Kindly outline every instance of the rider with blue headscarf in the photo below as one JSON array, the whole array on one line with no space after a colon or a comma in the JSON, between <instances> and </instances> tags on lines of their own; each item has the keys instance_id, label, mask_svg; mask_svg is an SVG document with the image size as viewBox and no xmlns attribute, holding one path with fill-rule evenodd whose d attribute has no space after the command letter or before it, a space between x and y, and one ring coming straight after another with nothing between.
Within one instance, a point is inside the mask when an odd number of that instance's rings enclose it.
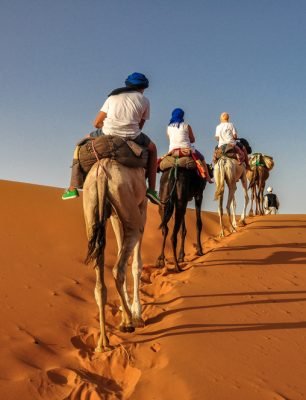
<instances>
[{"instance_id":1,"label":"rider with blue headscarf","mask_svg":"<svg viewBox=\"0 0 306 400\"><path fill-rule=\"evenodd\" d=\"M167 134L169 138L169 153L185 153L181 150L189 150L192 157L195 161L197 165L199 171L202 177L206 179L210 183L212 183L204 157L196 150L192 144L195 143L195 137L193 133L192 129L190 125L184 122L184 111L180 108L175 108L172 112L171 117L167 129Z\"/></svg>"},{"instance_id":2,"label":"rider with blue headscarf","mask_svg":"<svg viewBox=\"0 0 306 400\"><path fill-rule=\"evenodd\" d=\"M125 86L114 90L110 93L97 115L93 125L98 129L90 134L91 138L103 135L108 135L119 136L124 139L135 140L138 144L146 146L149 152L149 159L147 168L148 184L147 196L154 204L161 204L155 190L156 178L157 152L155 144L145 135L141 133L143 127L146 120L150 119L150 102L143 94L144 90L149 87L149 81L145 75L137 72L134 72L125 79ZM63 200L78 197L78 176L75 176L73 169L71 183L69 188L62 196Z\"/></svg>"}]
</instances>

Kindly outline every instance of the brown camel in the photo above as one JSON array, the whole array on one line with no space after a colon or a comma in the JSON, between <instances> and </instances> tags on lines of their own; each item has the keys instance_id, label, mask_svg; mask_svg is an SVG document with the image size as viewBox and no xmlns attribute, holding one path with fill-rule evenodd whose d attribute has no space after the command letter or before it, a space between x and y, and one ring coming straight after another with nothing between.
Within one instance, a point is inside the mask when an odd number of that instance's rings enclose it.
<instances>
[{"instance_id":1,"label":"brown camel","mask_svg":"<svg viewBox=\"0 0 306 400\"><path fill-rule=\"evenodd\" d=\"M120 300L122 313L122 320L119 329L124 332L133 332L136 326L143 325L141 314L141 306L139 298L139 284L142 267L141 252L141 244L146 218L147 201L146 196L145 172L144 168L130 168L110 159L101 159L92 167L85 180L83 196L84 215L88 240L88 249L87 262L93 262L96 274L95 298L99 308L100 330L100 335L96 351L110 350L110 346L105 327L105 306L107 299L107 290L104 278L104 252L106 244L106 220L110 217L117 241L118 247L118 254L116 263L113 269L113 274ZM126 268L128 260L134 249L132 271L134 282L134 292L132 305L129 301L126 288Z\"/></svg>"},{"instance_id":2,"label":"brown camel","mask_svg":"<svg viewBox=\"0 0 306 400\"><path fill-rule=\"evenodd\" d=\"M214 167L214 176L216 185L215 200L219 200L218 209L221 230L220 233L220 237L224 237L224 227L222 219L223 213L223 201L225 181L228 187L228 198L226 207L231 229L231 232L236 232L237 227L236 218L236 209L235 192L237 188L236 183L237 181L241 180L244 193L244 207L239 222L240 225L245 225L246 210L249 199L247 191L247 187L246 170L243 164L240 165L236 159L226 157L222 156L217 162Z\"/></svg>"},{"instance_id":3,"label":"brown camel","mask_svg":"<svg viewBox=\"0 0 306 400\"><path fill-rule=\"evenodd\" d=\"M254 216L253 209L254 198L255 200L255 215L264 215L263 200L264 202L264 191L266 182L269 177L269 170L266 166L262 155L260 154L256 164L251 167L251 171L247 171L247 178L249 181L249 189L251 189L251 204L249 214L249 216Z\"/></svg>"},{"instance_id":4,"label":"brown camel","mask_svg":"<svg viewBox=\"0 0 306 400\"><path fill-rule=\"evenodd\" d=\"M197 234L196 255L203 255L201 240L202 223L201 216L201 209L203 197L203 192L206 186L206 179L204 179L197 174L196 170L192 169L180 168L176 166L163 172L160 182L160 198L164 205L159 208L162 221L160 226L162 229L163 239L161 253L157 259L156 266L160 268L165 267L165 245L169 229L167 224L174 213L174 223L173 232L171 238L174 261L174 268L176 272L183 271L178 262L183 262L185 254L184 249L185 238L187 232L185 222L185 217L188 201L195 200L196 222ZM177 234L181 228L181 245L178 257L177 255Z\"/></svg>"}]
</instances>

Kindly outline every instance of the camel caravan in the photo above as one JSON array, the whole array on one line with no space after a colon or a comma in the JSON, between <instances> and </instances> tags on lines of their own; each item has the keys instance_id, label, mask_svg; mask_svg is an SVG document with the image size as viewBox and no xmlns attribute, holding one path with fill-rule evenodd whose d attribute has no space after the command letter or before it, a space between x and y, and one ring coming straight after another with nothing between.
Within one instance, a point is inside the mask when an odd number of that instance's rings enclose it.
<instances>
[{"instance_id":1,"label":"camel caravan","mask_svg":"<svg viewBox=\"0 0 306 400\"><path fill-rule=\"evenodd\" d=\"M184 247L186 232L185 215L188 203L194 198L196 218L197 234L196 254L200 256L204 254L201 238L202 225L201 210L204 191L207 183L213 183L213 176L216 184L215 198L218 202L218 209L220 221L221 237L225 235L222 217L225 185L229 186L226 207L231 232L237 231L235 194L237 181L241 181L244 194L244 205L239 224L245 226L246 210L249 201L247 179L251 190L251 216L254 198L256 203L256 214L263 214L263 193L266 181L273 166L273 158L259 153L251 155L251 148L246 140L238 139L236 128L230 121L229 113L222 113L215 137L218 143L213 156L213 165L208 165L204 157L195 147L195 136L190 125L184 121L184 111L179 108L173 110L167 128L167 134L169 141L169 150L167 154L158 159L156 146L149 137L142 132L143 126L150 116L150 102L143 94L150 82L143 74L133 73L125 80L125 86L114 90L110 93L94 121L95 130L79 142L74 152L70 186L62 195L63 200L73 199L79 196L79 189L83 189L83 205L88 243L88 251L86 262L92 264L96 273L95 298L99 309L100 335L96 349L97 353L111 349L106 330L105 307L107 300L107 287L104 277L104 256L106 244L106 222L110 218L118 246L117 260L113 268L113 274L120 301L122 317L119 329L124 332L132 332L138 327L144 326L139 293L140 278L142 270L141 245L146 221L147 199L158 206L161 218L160 225L163 240L161 252L156 262L156 267L167 269L164 251L169 228L168 224L172 216L174 220L171 239L175 273L183 270L180 265L184 260ZM133 291L130 299L126 276L128 260L132 256ZM155 191L157 171L161 173L159 194ZM177 251L178 236L181 231L180 251Z\"/></svg>"}]
</instances>

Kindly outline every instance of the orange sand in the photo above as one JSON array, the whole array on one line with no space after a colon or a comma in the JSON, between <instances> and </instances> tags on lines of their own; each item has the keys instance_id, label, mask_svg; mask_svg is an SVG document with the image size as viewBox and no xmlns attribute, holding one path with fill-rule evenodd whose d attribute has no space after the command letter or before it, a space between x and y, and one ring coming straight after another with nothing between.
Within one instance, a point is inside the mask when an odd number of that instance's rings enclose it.
<instances>
[{"instance_id":1,"label":"orange sand","mask_svg":"<svg viewBox=\"0 0 306 400\"><path fill-rule=\"evenodd\" d=\"M48 187L0 181L1 239L0 301L1 315L0 400L95 400L99 399L164 400L297 400L306 398L306 215L282 215L248 219L248 226L222 240L216 237L219 231L217 215L213 213L204 213L204 244L207 254L202 257L194 257L195 219L193 210L189 210L187 219L188 237L186 245L187 260L184 273L164 275L153 267L160 250L161 232L157 230L159 219L156 207L150 205L143 247L144 269L141 290L146 326L132 334L123 334L117 330L120 314L111 269L116 253L116 247L112 231L108 232L106 277L108 284L107 320L111 344L118 346L111 352L96 355L93 351L98 333L97 307L93 295L95 276L93 270L83 264L86 246L81 200L60 201L61 190ZM166 251L171 261L170 245Z\"/></svg>"}]
</instances>

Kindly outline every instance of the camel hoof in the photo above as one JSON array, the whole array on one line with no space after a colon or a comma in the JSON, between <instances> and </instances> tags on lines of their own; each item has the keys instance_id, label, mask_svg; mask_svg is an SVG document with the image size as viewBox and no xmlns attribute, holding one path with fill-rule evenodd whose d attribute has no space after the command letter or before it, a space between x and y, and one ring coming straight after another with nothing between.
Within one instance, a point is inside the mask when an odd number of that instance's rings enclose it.
<instances>
[{"instance_id":1,"label":"camel hoof","mask_svg":"<svg viewBox=\"0 0 306 400\"><path fill-rule=\"evenodd\" d=\"M131 333L135 331L135 327L130 325L126 326L127 325L120 325L119 328L120 331L126 333Z\"/></svg>"},{"instance_id":2,"label":"camel hoof","mask_svg":"<svg viewBox=\"0 0 306 400\"><path fill-rule=\"evenodd\" d=\"M115 347L108 345L104 346L97 346L94 351L96 352L94 353L100 353L110 351L112 351L114 348Z\"/></svg>"},{"instance_id":3,"label":"camel hoof","mask_svg":"<svg viewBox=\"0 0 306 400\"><path fill-rule=\"evenodd\" d=\"M197 256L203 256L204 254L205 253L201 250L198 250L196 253Z\"/></svg>"},{"instance_id":4,"label":"camel hoof","mask_svg":"<svg viewBox=\"0 0 306 400\"><path fill-rule=\"evenodd\" d=\"M179 264L180 263L184 262L184 255L183 257L179 257L178 260Z\"/></svg>"},{"instance_id":5,"label":"camel hoof","mask_svg":"<svg viewBox=\"0 0 306 400\"><path fill-rule=\"evenodd\" d=\"M248 215L249 217L253 217L254 215L253 211L250 211Z\"/></svg>"},{"instance_id":6,"label":"camel hoof","mask_svg":"<svg viewBox=\"0 0 306 400\"><path fill-rule=\"evenodd\" d=\"M245 220L240 220L238 224L240 227L246 226L246 224Z\"/></svg>"},{"instance_id":7,"label":"camel hoof","mask_svg":"<svg viewBox=\"0 0 306 400\"><path fill-rule=\"evenodd\" d=\"M160 269L164 267L165 266L165 262L163 258L158 258L158 260L156 262L156 267Z\"/></svg>"},{"instance_id":8,"label":"camel hoof","mask_svg":"<svg viewBox=\"0 0 306 400\"><path fill-rule=\"evenodd\" d=\"M141 328L145 327L145 323L143 319L140 317L135 317L137 318L133 318L133 324L135 328Z\"/></svg>"},{"instance_id":9,"label":"camel hoof","mask_svg":"<svg viewBox=\"0 0 306 400\"><path fill-rule=\"evenodd\" d=\"M176 265L174 271L175 269L176 274L177 273L184 271L179 265Z\"/></svg>"}]
</instances>

